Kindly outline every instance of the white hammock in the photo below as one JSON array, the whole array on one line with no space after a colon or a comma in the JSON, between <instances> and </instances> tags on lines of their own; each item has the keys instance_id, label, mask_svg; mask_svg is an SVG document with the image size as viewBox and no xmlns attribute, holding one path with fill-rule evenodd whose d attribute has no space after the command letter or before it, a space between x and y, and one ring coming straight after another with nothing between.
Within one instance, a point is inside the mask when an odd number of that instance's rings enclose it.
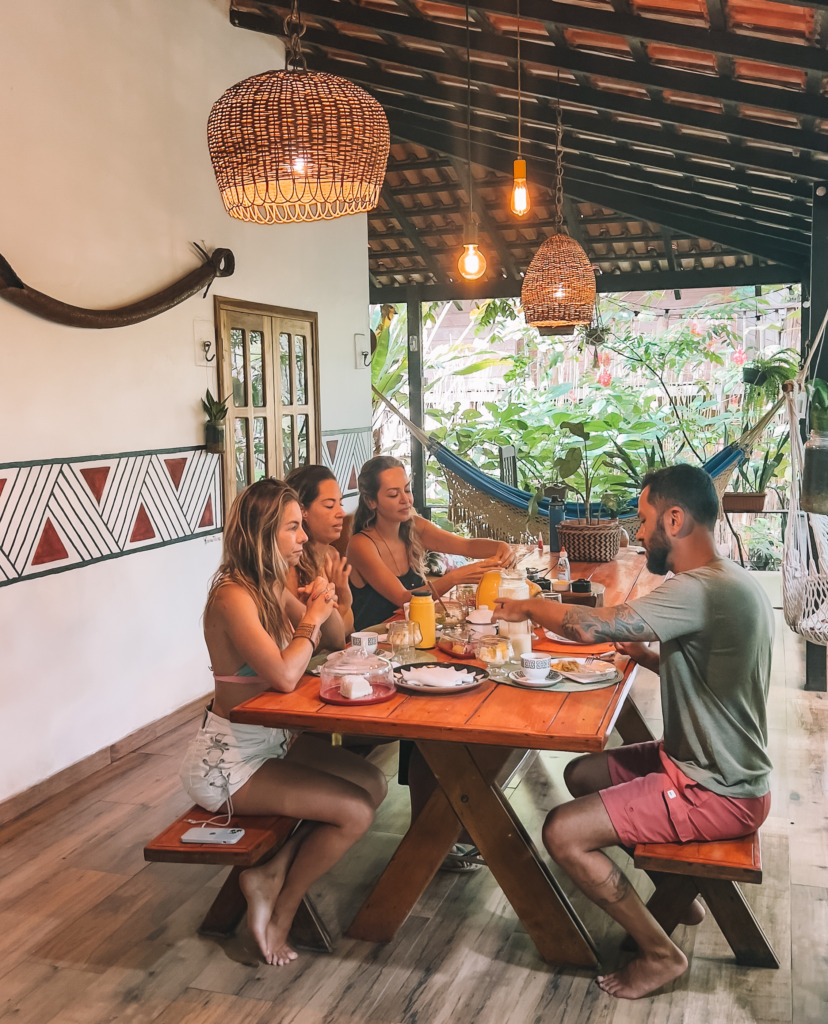
<instances>
[{"instance_id":1,"label":"white hammock","mask_svg":"<svg viewBox=\"0 0 828 1024\"><path fill-rule=\"evenodd\" d=\"M825 330L828 314L827 312L804 366L796 376L796 389L787 389L785 396L790 429L791 481L788 518L783 551L782 574L783 607L785 619L790 628L812 643L828 646L828 515L803 512L800 507L800 494L804 463L804 448L799 431L799 417L797 409L797 392L802 390L808 367Z\"/></svg>"}]
</instances>

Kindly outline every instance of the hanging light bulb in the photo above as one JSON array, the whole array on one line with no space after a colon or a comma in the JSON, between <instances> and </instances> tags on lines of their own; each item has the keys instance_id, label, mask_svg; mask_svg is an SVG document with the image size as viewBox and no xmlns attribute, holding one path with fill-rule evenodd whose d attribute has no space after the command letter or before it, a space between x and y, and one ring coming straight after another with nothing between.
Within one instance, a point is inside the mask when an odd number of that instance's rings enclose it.
<instances>
[{"instance_id":1,"label":"hanging light bulb","mask_svg":"<svg viewBox=\"0 0 828 1024\"><path fill-rule=\"evenodd\" d=\"M457 262L458 271L463 278L470 281L477 280L485 274L487 267L487 260L478 247L477 227L473 214L473 178L471 166L471 138L470 129L471 107L470 62L470 29L469 2L466 0L467 93L467 162L469 209L468 219L464 235L463 250Z\"/></svg>"},{"instance_id":2,"label":"hanging light bulb","mask_svg":"<svg viewBox=\"0 0 828 1024\"><path fill-rule=\"evenodd\" d=\"M518 216L522 216L526 214L530 207L526 177L526 161L522 159L516 159L514 162L514 178L510 206L512 213Z\"/></svg>"},{"instance_id":3,"label":"hanging light bulb","mask_svg":"<svg viewBox=\"0 0 828 1024\"><path fill-rule=\"evenodd\" d=\"M476 280L483 276L487 268L487 262L485 257L478 247L476 225L470 223L467 227L464 239L463 251L460 256L457 263L458 271L465 280Z\"/></svg>"},{"instance_id":4,"label":"hanging light bulb","mask_svg":"<svg viewBox=\"0 0 828 1024\"><path fill-rule=\"evenodd\" d=\"M304 31L296 0L291 0L289 13L283 21L286 38L285 70L260 73L231 87L215 102L208 121L208 145L221 197L228 214L237 219L264 224L319 220L372 210L377 206L386 168L390 139L387 119L379 102L362 89L337 75L308 71L299 40Z\"/></svg>"},{"instance_id":5,"label":"hanging light bulb","mask_svg":"<svg viewBox=\"0 0 828 1024\"><path fill-rule=\"evenodd\" d=\"M517 0L517 63L518 85L518 156L513 165L513 185L510 202L510 208L513 214L520 217L524 216L528 211L530 206L526 176L526 162L522 157L522 103L520 41L521 37L520 26L520 4Z\"/></svg>"}]
</instances>

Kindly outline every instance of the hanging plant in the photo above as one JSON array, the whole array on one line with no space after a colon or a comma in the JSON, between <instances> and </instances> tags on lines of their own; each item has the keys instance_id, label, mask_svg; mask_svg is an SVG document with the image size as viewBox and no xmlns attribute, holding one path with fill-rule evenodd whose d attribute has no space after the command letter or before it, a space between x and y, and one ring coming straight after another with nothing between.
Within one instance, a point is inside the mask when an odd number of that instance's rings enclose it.
<instances>
[{"instance_id":1,"label":"hanging plant","mask_svg":"<svg viewBox=\"0 0 828 1024\"><path fill-rule=\"evenodd\" d=\"M208 452L221 454L225 452L225 421L228 411L229 394L224 400L214 398L208 388L205 396L202 400L202 406L207 418L205 426L205 436L206 448Z\"/></svg>"}]
</instances>

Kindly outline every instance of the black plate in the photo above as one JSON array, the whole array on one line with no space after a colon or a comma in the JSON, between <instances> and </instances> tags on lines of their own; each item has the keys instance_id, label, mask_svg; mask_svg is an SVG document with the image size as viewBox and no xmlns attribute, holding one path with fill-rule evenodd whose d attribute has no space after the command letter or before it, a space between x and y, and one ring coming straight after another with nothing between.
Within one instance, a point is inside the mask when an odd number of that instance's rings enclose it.
<instances>
[{"instance_id":1,"label":"black plate","mask_svg":"<svg viewBox=\"0 0 828 1024\"><path fill-rule=\"evenodd\" d=\"M465 665L454 665L444 662L420 662L400 666L394 670L394 677L397 688L407 693L416 694L446 695L469 692L479 686L488 676L486 670L477 666ZM472 673L476 677L474 681L461 686L439 687L410 685L403 680L400 673L402 669L408 670L425 667L454 668L466 673Z\"/></svg>"}]
</instances>

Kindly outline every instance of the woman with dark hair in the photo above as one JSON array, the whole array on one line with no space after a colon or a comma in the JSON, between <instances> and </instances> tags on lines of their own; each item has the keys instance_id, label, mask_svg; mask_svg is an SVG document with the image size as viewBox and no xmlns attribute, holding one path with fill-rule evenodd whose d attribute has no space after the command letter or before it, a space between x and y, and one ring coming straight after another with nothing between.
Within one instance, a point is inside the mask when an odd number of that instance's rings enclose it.
<instances>
[{"instance_id":1,"label":"woman with dark hair","mask_svg":"<svg viewBox=\"0 0 828 1024\"><path fill-rule=\"evenodd\" d=\"M283 815L304 820L272 860L242 872L239 881L248 905L248 923L267 963L284 965L297 957L286 941L296 911L309 885L327 871L367 830L386 791L384 775L361 758L311 735L293 736L284 730L229 722L229 714L236 705L265 691L292 692L305 672L316 642L336 604L335 588L324 577L315 578L304 592L305 605L285 589L288 569L298 563L306 540L297 494L283 482L267 479L254 483L236 498L225 523L222 563L212 581L204 614L204 633L215 681L215 695L181 768L182 782L190 797L208 811L260 815Z\"/></svg>"},{"instance_id":2,"label":"woman with dark hair","mask_svg":"<svg viewBox=\"0 0 828 1024\"><path fill-rule=\"evenodd\" d=\"M408 475L401 461L389 456L377 456L364 465L358 478L359 502L354 521L353 535L347 549L347 556L352 568L350 581L353 597L354 623L357 630L383 621L410 598L412 591L424 585L424 554L426 550L483 559L451 570L431 583L439 595L445 594L457 584L478 582L487 570L506 566L514 556L510 545L497 540L464 538L440 529L429 521L413 513L413 502Z\"/></svg>"},{"instance_id":3,"label":"woman with dark hair","mask_svg":"<svg viewBox=\"0 0 828 1024\"><path fill-rule=\"evenodd\" d=\"M336 592L336 610L342 621L344 640L354 629L351 592L349 585L350 567L347 562L332 545L341 537L346 513L343 506L341 490L333 473L322 465L307 465L293 469L284 481L297 492L302 510L303 528L308 537L298 564L289 570L287 586L292 593L298 595L301 588L307 586L320 575L334 585Z\"/></svg>"}]
</instances>

